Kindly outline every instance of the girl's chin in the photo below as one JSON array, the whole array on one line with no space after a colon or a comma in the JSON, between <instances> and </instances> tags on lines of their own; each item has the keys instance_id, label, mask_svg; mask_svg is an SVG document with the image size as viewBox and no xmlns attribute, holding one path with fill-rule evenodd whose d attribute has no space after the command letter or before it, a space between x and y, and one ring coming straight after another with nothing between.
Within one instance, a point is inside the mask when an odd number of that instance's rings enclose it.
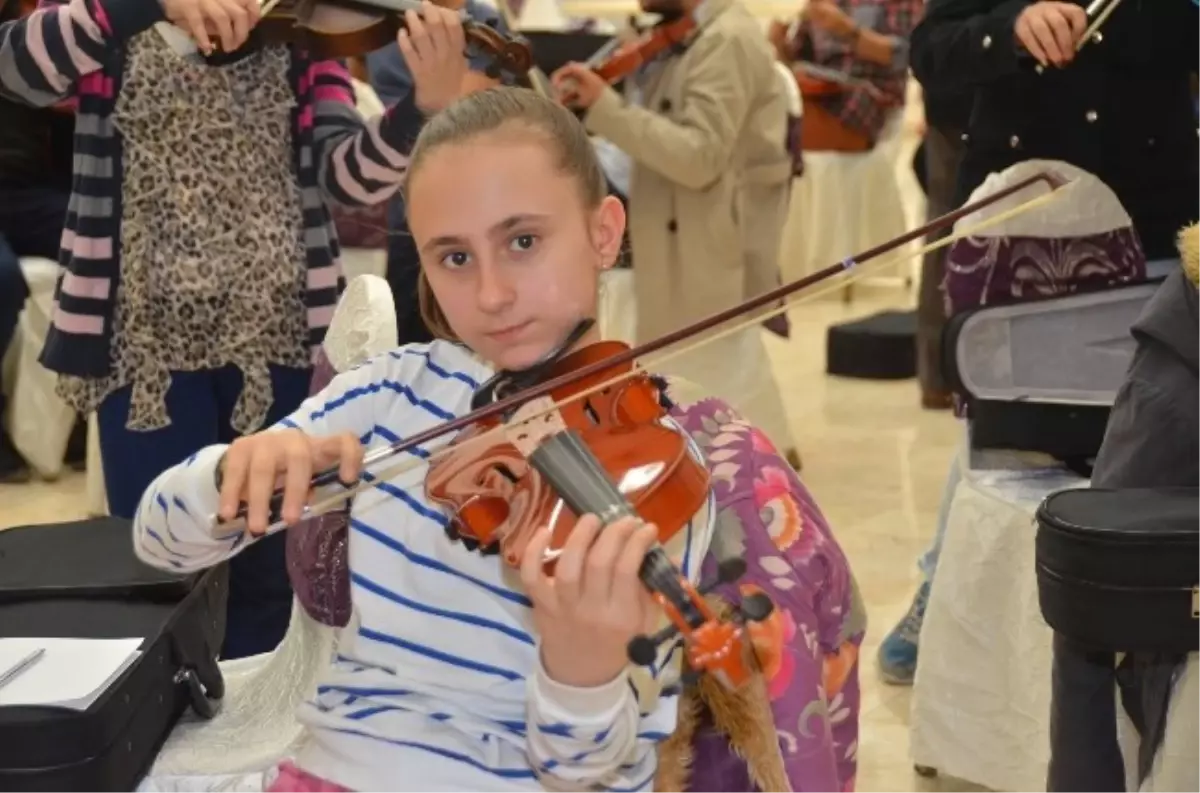
<instances>
[{"instance_id":1,"label":"girl's chin","mask_svg":"<svg viewBox=\"0 0 1200 793\"><path fill-rule=\"evenodd\" d=\"M493 343L485 356L496 370L515 371L522 371L535 365L543 358L549 349L547 345L534 341L524 341L514 344L502 345Z\"/></svg>"}]
</instances>

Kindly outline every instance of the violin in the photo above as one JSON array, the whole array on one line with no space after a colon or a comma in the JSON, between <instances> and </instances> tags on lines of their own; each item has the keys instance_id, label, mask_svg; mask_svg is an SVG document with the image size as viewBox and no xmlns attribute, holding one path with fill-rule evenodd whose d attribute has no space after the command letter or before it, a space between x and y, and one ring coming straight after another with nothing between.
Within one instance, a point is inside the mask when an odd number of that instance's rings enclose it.
<instances>
[{"instance_id":1,"label":"violin","mask_svg":"<svg viewBox=\"0 0 1200 793\"><path fill-rule=\"evenodd\" d=\"M780 648L756 625L772 613L773 604L761 593L745 597L738 611L722 619L701 597L716 585L736 580L746 569L739 559L721 566L716 582L694 588L668 557L661 545L689 522L708 496L709 478L705 466L689 455L683 431L664 421L668 411L661 382L633 364L636 359L722 325L731 333L730 321L749 314L746 324L758 324L762 310L781 314L793 294L938 230L1041 181L1050 188L1047 194L928 245L918 256L1049 200L1066 182L1051 171L1032 176L862 253L634 348L620 342L604 341L573 350L593 321L581 321L557 350L523 372L500 371L476 391L470 412L365 455L363 469L455 432L455 439L428 454L428 460L405 460L311 504L303 513L306 519L346 506L354 495L427 462L426 495L450 514L448 533L474 551L501 554L506 563L517 566L531 536L541 525L551 525L554 538L543 562L551 568L578 515L591 513L607 524L627 515L655 522L660 540L645 556L638 575L667 615L669 624L655 635L635 637L626 650L635 665L653 664L660 644L678 635L683 638L689 674L709 673L729 688L741 685ZM214 520L215 536L232 536L228 528L244 529L245 505L231 523ZM271 500L272 532L286 527L279 516L283 494L277 489ZM339 482L337 467L316 474L311 483L315 489Z\"/></svg>"},{"instance_id":2,"label":"violin","mask_svg":"<svg viewBox=\"0 0 1200 793\"><path fill-rule=\"evenodd\" d=\"M674 18L663 19L636 38L628 41L614 39L591 56L583 65L613 86L669 50L685 46L697 32L698 26L692 14L685 14ZM573 105L573 93L570 87L573 81L569 81L559 100L569 107Z\"/></svg>"},{"instance_id":3,"label":"violin","mask_svg":"<svg viewBox=\"0 0 1200 793\"><path fill-rule=\"evenodd\" d=\"M656 525L659 542L645 555L638 576L670 619L667 627L653 636L636 637L626 650L633 664L653 665L661 644L680 634L686 638L688 669L711 673L731 688L742 684L751 674L750 656L759 661L778 652L759 640L749 654L742 650L744 621L764 621L774 608L765 594L747 596L732 620L719 621L702 596L717 585L742 574L735 568L724 567L715 583L696 589L677 568L661 545L682 530L708 500L709 470L690 454L684 434L664 423L669 408L661 383L626 363L598 371L512 411L481 421L459 435L445 454L432 463L426 477L426 496L449 512L448 536L484 553L500 552L508 565L519 569L528 544L538 527L550 525L553 536L544 561L549 573L579 517L594 513L607 524L624 517L634 517ZM476 409L502 393L516 393L533 382L564 375L607 360L629 348L620 342L601 342L564 354L594 323L582 321L558 351L552 352L543 363L520 373L501 372L478 389L472 407ZM472 440L500 427L505 431L485 446L472 444ZM530 421L522 421L522 413L541 412ZM619 382L606 388L603 384L616 376ZM589 390L580 401L570 398Z\"/></svg>"},{"instance_id":4,"label":"violin","mask_svg":"<svg viewBox=\"0 0 1200 793\"><path fill-rule=\"evenodd\" d=\"M318 59L340 59L362 56L394 43L400 30L404 27L404 15L407 10L421 11L419 0L267 0L260 18L244 48L255 48L267 45L296 45ZM533 63L532 53L528 43L520 39L507 37L492 27L470 18L464 14L462 18L466 40L491 58L487 72L492 77L524 75Z\"/></svg>"},{"instance_id":5,"label":"violin","mask_svg":"<svg viewBox=\"0 0 1200 793\"><path fill-rule=\"evenodd\" d=\"M615 40L598 51L584 64L610 84L615 84L666 52L686 45L697 32L698 26L692 14L684 14L674 18L660 21L636 38L628 41Z\"/></svg>"}]
</instances>

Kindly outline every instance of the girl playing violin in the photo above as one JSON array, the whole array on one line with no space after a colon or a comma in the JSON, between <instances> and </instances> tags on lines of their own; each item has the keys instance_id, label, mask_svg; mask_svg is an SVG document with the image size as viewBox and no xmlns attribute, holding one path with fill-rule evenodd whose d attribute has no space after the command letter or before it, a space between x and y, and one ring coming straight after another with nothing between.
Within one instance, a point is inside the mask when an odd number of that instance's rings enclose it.
<instances>
[{"instance_id":1,"label":"girl playing violin","mask_svg":"<svg viewBox=\"0 0 1200 793\"><path fill-rule=\"evenodd\" d=\"M656 528L623 519L603 528L594 516L577 521L549 578L542 565L550 534L542 528L521 558L519 573L446 537L447 516L425 495L426 460L440 440L413 453L418 467L356 497L350 511L349 560L353 613L313 699L301 708L309 739L269 785L273 790L430 790L651 789L656 771L656 746L676 728L679 648L664 645L649 672L631 672L626 644L662 617L638 577L638 568L656 538ZM164 569L198 571L255 547L269 524L269 501L275 488L283 486L282 519L291 526L300 519L314 472L337 465L345 482L371 477L361 469L365 449L378 448L470 411L473 394L498 370L526 370L565 342L582 320L596 317L598 275L616 262L626 221L621 202L610 195L586 131L568 110L526 89L494 88L461 99L426 123L411 153L404 196L421 261L421 306L439 340L402 347L343 375L269 430L208 447L158 477L145 492L136 514L134 541L140 559ZM694 579L711 539L713 512L705 506L665 544L668 554ZM231 520L245 504L248 535L213 526L212 515ZM575 349L599 341L594 328L577 341Z\"/></svg>"},{"instance_id":2,"label":"girl playing violin","mask_svg":"<svg viewBox=\"0 0 1200 793\"><path fill-rule=\"evenodd\" d=\"M427 4L419 16L410 11L399 43L414 72L415 93L383 116L365 123L356 112L348 75L337 61L313 61L298 49L279 46L251 48L227 65L212 66L171 46L182 34L167 19L187 28L203 52L211 51L215 37L229 53L241 47L258 18L257 0L69 0L0 26L0 95L34 105L47 106L71 94L78 96L72 193L59 258L64 268L42 362L60 375L59 394L82 415L97 411L109 509L117 516L130 517L151 479L200 449L267 426L293 411L308 394L312 353L321 342L342 286L336 237L325 202L359 205L385 201L399 188L421 115L438 110L457 96L465 70L463 29L454 13ZM232 564L226 658L272 650L286 631L291 605L282 538L272 538L247 551Z\"/></svg>"}]
</instances>

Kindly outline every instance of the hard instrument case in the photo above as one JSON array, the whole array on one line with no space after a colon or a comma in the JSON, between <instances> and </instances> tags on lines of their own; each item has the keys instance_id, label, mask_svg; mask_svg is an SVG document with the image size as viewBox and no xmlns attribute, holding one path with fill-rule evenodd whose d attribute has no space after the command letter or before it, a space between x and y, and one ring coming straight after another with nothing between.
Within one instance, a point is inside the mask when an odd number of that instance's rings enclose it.
<instances>
[{"instance_id":1,"label":"hard instrument case","mask_svg":"<svg viewBox=\"0 0 1200 793\"><path fill-rule=\"evenodd\" d=\"M1113 652L1188 653L1200 649L1197 617L1200 598L1198 566L1200 510L1200 488L1165 488L1161 489L1072 489L1052 493L1037 509L1036 564L1040 604L1045 620L1057 633L1096 650Z\"/></svg>"},{"instance_id":2,"label":"hard instrument case","mask_svg":"<svg viewBox=\"0 0 1200 793\"><path fill-rule=\"evenodd\" d=\"M228 574L225 565L197 575L170 575L144 565L134 555L130 522L112 517L75 522L14 528L0 532L0 636L46 638L144 638L138 658L84 712L62 707L0 706L0 790L133 790L147 771L173 727L190 706L202 718L214 715L225 690L217 660L224 633Z\"/></svg>"}]
</instances>

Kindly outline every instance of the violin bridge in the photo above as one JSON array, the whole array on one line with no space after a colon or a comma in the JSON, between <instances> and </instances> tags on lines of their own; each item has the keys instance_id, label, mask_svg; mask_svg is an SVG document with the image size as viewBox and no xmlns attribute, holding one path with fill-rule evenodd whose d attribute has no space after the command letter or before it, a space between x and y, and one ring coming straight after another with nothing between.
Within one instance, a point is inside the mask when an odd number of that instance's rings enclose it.
<instances>
[{"instance_id":1,"label":"violin bridge","mask_svg":"<svg viewBox=\"0 0 1200 793\"><path fill-rule=\"evenodd\" d=\"M551 397L546 396L531 400L516 410L505 427L505 435L524 457L530 458L546 439L565 431L567 427L564 418Z\"/></svg>"}]
</instances>

